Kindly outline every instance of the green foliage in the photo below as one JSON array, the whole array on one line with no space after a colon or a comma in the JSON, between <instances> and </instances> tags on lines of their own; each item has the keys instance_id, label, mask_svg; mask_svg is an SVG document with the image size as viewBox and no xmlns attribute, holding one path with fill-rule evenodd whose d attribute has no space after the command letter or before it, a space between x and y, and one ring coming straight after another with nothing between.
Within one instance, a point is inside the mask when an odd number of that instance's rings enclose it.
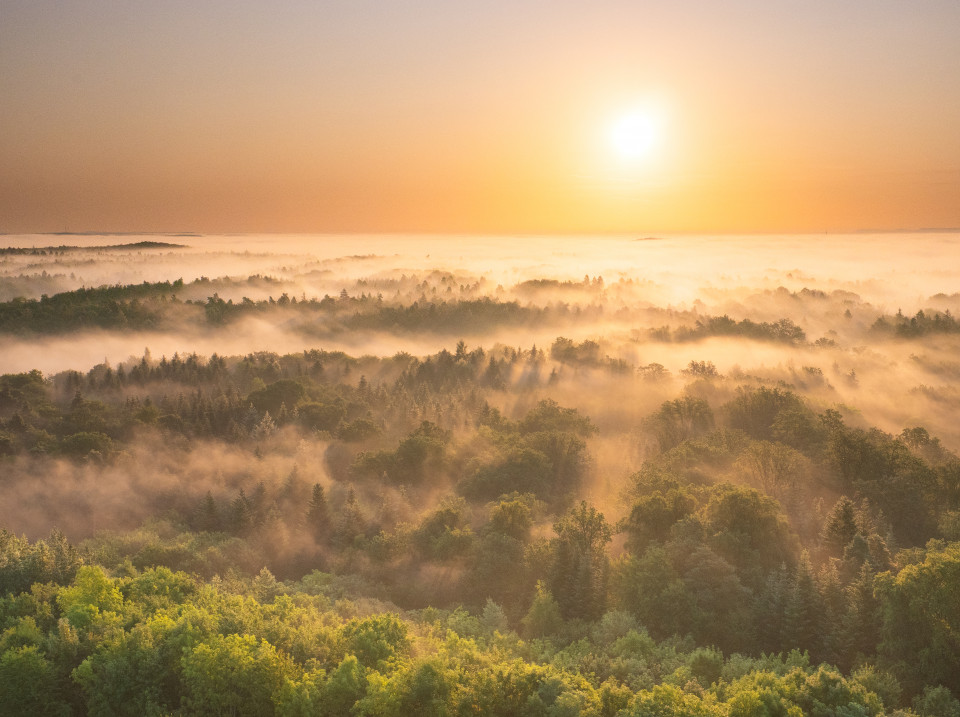
<instances>
[{"instance_id":1,"label":"green foliage","mask_svg":"<svg viewBox=\"0 0 960 717\"><path fill-rule=\"evenodd\" d=\"M522 623L525 636L533 638L550 636L558 632L563 625L563 618L560 611L560 607L550 591L542 582L537 582L535 595L527 613L523 618Z\"/></svg>"},{"instance_id":2,"label":"green foliage","mask_svg":"<svg viewBox=\"0 0 960 717\"><path fill-rule=\"evenodd\" d=\"M960 332L960 324L947 312L919 310L913 317L906 317L899 311L894 317L880 316L872 326L874 332L884 334L890 334L900 338L914 338L932 334L950 334Z\"/></svg>"},{"instance_id":3,"label":"green foliage","mask_svg":"<svg viewBox=\"0 0 960 717\"><path fill-rule=\"evenodd\" d=\"M490 519L486 527L491 532L507 536L523 543L529 542L530 532L533 525L533 514L535 498L531 493L522 495L515 493L493 504L490 510Z\"/></svg>"},{"instance_id":4,"label":"green foliage","mask_svg":"<svg viewBox=\"0 0 960 717\"><path fill-rule=\"evenodd\" d=\"M25 538L15 536L4 529L0 529L0 595L9 593L16 594L28 591L33 584L51 582L62 584L72 581L83 560L76 548L68 543L64 535L60 531L54 530L47 539L31 543Z\"/></svg>"},{"instance_id":5,"label":"green foliage","mask_svg":"<svg viewBox=\"0 0 960 717\"><path fill-rule=\"evenodd\" d=\"M346 423L342 422L337 426L336 435L342 440L348 442L357 442L366 440L380 434L380 428L370 419L362 418L357 419Z\"/></svg>"},{"instance_id":6,"label":"green foliage","mask_svg":"<svg viewBox=\"0 0 960 717\"><path fill-rule=\"evenodd\" d=\"M123 605L123 598L118 588L105 574L102 569L96 566L82 566L77 569L75 577L70 586L61 589L57 598L58 606L71 625L79 630L88 629L101 620L110 620L118 615Z\"/></svg>"},{"instance_id":7,"label":"green foliage","mask_svg":"<svg viewBox=\"0 0 960 717\"><path fill-rule=\"evenodd\" d=\"M376 668L383 663L404 654L409 645L406 624L395 615L383 614L365 619L353 619L346 623L341 630L341 637L345 654L356 656L360 663L367 667Z\"/></svg>"},{"instance_id":8,"label":"green foliage","mask_svg":"<svg viewBox=\"0 0 960 717\"><path fill-rule=\"evenodd\" d=\"M312 489L312 493L310 502L307 507L307 511L305 517L307 526L312 533L315 539L319 541L325 540L330 534L332 529L330 514L323 488L319 483L315 483Z\"/></svg>"},{"instance_id":9,"label":"green foliage","mask_svg":"<svg viewBox=\"0 0 960 717\"><path fill-rule=\"evenodd\" d=\"M518 424L519 431L524 434L548 432L566 432L585 437L597 432L597 428L593 424L588 417L583 416L574 408L564 408L551 399L546 399L539 402Z\"/></svg>"},{"instance_id":10,"label":"green foliage","mask_svg":"<svg viewBox=\"0 0 960 717\"><path fill-rule=\"evenodd\" d=\"M645 427L656 436L661 451L669 450L684 441L704 434L713 428L714 418L712 410L705 400L690 396L686 396L677 400L664 402L659 410L645 420Z\"/></svg>"},{"instance_id":11,"label":"green foliage","mask_svg":"<svg viewBox=\"0 0 960 717\"><path fill-rule=\"evenodd\" d=\"M421 659L388 677L380 679L378 675L372 675L367 696L358 705L360 714L381 715L388 717L402 717L415 714L427 717L440 717L449 713L449 697L455 685L453 676L438 659Z\"/></svg>"},{"instance_id":12,"label":"green foliage","mask_svg":"<svg viewBox=\"0 0 960 717\"><path fill-rule=\"evenodd\" d=\"M491 500L501 495L513 492L523 492L546 497L551 491L550 479L554 470L547 456L542 452L526 446L518 446L510 449L493 462L478 467L472 476L461 482L459 488L462 493L470 498Z\"/></svg>"},{"instance_id":13,"label":"green foliage","mask_svg":"<svg viewBox=\"0 0 960 717\"><path fill-rule=\"evenodd\" d=\"M480 417L481 424L491 429L487 434L495 441L495 454L475 467L459 481L458 491L472 500L494 500L505 494L528 493L556 507L566 506L579 487L587 466L587 449L583 439L597 430L590 420L574 409L565 408L550 400L540 401L517 425L505 421L499 413L486 406Z\"/></svg>"},{"instance_id":14,"label":"green foliage","mask_svg":"<svg viewBox=\"0 0 960 717\"><path fill-rule=\"evenodd\" d=\"M557 536L551 543L552 562L550 570L550 585L564 618L598 619L605 612L609 572L609 562L605 548L612 538L612 530L602 513L582 502L567 513L553 526Z\"/></svg>"},{"instance_id":15,"label":"green foliage","mask_svg":"<svg viewBox=\"0 0 960 717\"><path fill-rule=\"evenodd\" d=\"M310 401L304 401L297 405L299 423L308 428L315 430L335 431L346 415L346 407L343 402L325 403Z\"/></svg>"},{"instance_id":16,"label":"green foliage","mask_svg":"<svg viewBox=\"0 0 960 717\"><path fill-rule=\"evenodd\" d=\"M847 426L837 410L818 413L784 387L729 388L735 372L721 382L710 362L693 362L692 370L714 376L690 387L691 394L664 403L642 425L603 413L603 435L582 411L545 398L544 351L457 348L424 358L352 358L336 351L224 358L187 355L47 378L37 372L0 377L0 453L8 495L28 494L56 476L77 475L77 482L135 473L147 455L163 476L182 460L208 454L214 462L184 461L182 482L137 480L130 515L154 514L147 524L126 532L103 532L73 548L59 532L35 543L0 530L0 689L21 712L93 714L880 714L912 704L922 714L952 711L960 660L953 600L960 589L953 538L960 508L960 462L922 427L896 435ZM347 296L310 306L292 299L255 306L206 303L225 311L329 312L331 321L377 321L369 299ZM603 458L605 474L589 475L591 453L644 433L661 448L625 483ZM566 364L600 366L598 346L558 340L553 346ZM618 525L580 500L587 485ZM527 393L516 403L495 391L522 385ZM440 321L423 302L415 321Z\"/></svg>"},{"instance_id":17,"label":"green foliage","mask_svg":"<svg viewBox=\"0 0 960 717\"><path fill-rule=\"evenodd\" d=\"M816 426L812 420L812 413L795 393L775 388L760 387L752 390L739 388L737 397L722 407L732 428L742 430L755 439L769 441L778 440L795 447L809 448L817 439Z\"/></svg>"},{"instance_id":18,"label":"green foliage","mask_svg":"<svg viewBox=\"0 0 960 717\"><path fill-rule=\"evenodd\" d=\"M461 555L471 547L473 536L467 522L467 505L463 498L444 500L433 514L426 517L413 535L413 543L426 557L438 560L446 560Z\"/></svg>"},{"instance_id":19,"label":"green foliage","mask_svg":"<svg viewBox=\"0 0 960 717\"><path fill-rule=\"evenodd\" d=\"M903 545L920 545L936 533L934 514L939 497L941 503L946 496L938 495L940 488L935 471L921 458L913 454L905 443L875 429L867 431L848 427L834 417L830 419L828 461L839 478L841 491L859 494L880 510L891 523L894 534Z\"/></svg>"},{"instance_id":20,"label":"green foliage","mask_svg":"<svg viewBox=\"0 0 960 717\"><path fill-rule=\"evenodd\" d=\"M674 333L674 339L678 341L694 341L710 336L737 336L751 339L796 344L804 343L806 339L805 332L791 320L786 318L773 322L755 322L749 319L744 319L738 322L726 315L698 319L693 328L679 328Z\"/></svg>"},{"instance_id":21,"label":"green foliage","mask_svg":"<svg viewBox=\"0 0 960 717\"><path fill-rule=\"evenodd\" d=\"M268 412L275 416L280 412L281 406L285 406L289 409L295 406L301 399L305 395L306 391L302 384L292 379L280 379L258 390L251 392L246 399L261 413Z\"/></svg>"},{"instance_id":22,"label":"green foliage","mask_svg":"<svg viewBox=\"0 0 960 717\"><path fill-rule=\"evenodd\" d=\"M722 555L747 574L766 573L783 563L792 564L795 555L796 539L783 517L776 502L754 490L730 486L721 486L714 494L705 508L706 525L713 533L713 542Z\"/></svg>"},{"instance_id":23,"label":"green foliage","mask_svg":"<svg viewBox=\"0 0 960 717\"><path fill-rule=\"evenodd\" d=\"M659 685L648 691L643 691L637 694L627 710L622 714L626 717L721 717L725 712L717 705L706 702L697 695L688 693L674 686L668 685Z\"/></svg>"},{"instance_id":24,"label":"green foliage","mask_svg":"<svg viewBox=\"0 0 960 717\"><path fill-rule=\"evenodd\" d=\"M913 702L918 715L934 717L960 717L960 701L955 698L946 687L939 685L934 687L930 686L924 687L923 691Z\"/></svg>"},{"instance_id":25,"label":"green foliage","mask_svg":"<svg viewBox=\"0 0 960 717\"><path fill-rule=\"evenodd\" d=\"M92 655L84 660L71 675L83 692L88 713L128 715L156 714L171 710L179 704L184 687L180 680L180 646L172 634L176 624L169 618L157 615L127 631L117 632L106 638Z\"/></svg>"},{"instance_id":26,"label":"green foliage","mask_svg":"<svg viewBox=\"0 0 960 717\"><path fill-rule=\"evenodd\" d=\"M292 668L287 658L277 652L276 648L268 642L251 635L231 635L217 636L196 645L185 653L181 661L182 677L184 683L183 712L190 715L228 714L235 715L262 715L274 713L274 694L279 692Z\"/></svg>"},{"instance_id":27,"label":"green foliage","mask_svg":"<svg viewBox=\"0 0 960 717\"><path fill-rule=\"evenodd\" d=\"M887 573L879 577L877 589L882 599L882 637L879 650L887 662L895 666L909 688L916 691L923 685L940 684L960 694L960 613L957 609L957 590L960 585L960 543L952 543L943 547L931 545L922 562L907 565L895 575Z\"/></svg>"},{"instance_id":28,"label":"green foliage","mask_svg":"<svg viewBox=\"0 0 960 717\"><path fill-rule=\"evenodd\" d=\"M113 449L113 441L105 434L97 432L80 432L65 437L61 443L61 450L65 455L76 458L84 458L92 455L105 456L109 455Z\"/></svg>"},{"instance_id":29,"label":"green foliage","mask_svg":"<svg viewBox=\"0 0 960 717\"><path fill-rule=\"evenodd\" d=\"M856 511L853 503L846 496L842 496L837 502L826 518L821 534L821 539L825 550L832 556L841 557L845 549L860 531L860 527L857 523Z\"/></svg>"},{"instance_id":30,"label":"green foliage","mask_svg":"<svg viewBox=\"0 0 960 717\"><path fill-rule=\"evenodd\" d=\"M183 280L171 282L145 283L137 285L120 285L81 289L57 294L51 297L44 295L40 300L19 298L0 304L0 333L51 333L89 328L122 329L146 329L156 327L161 322L162 312L159 303L184 288Z\"/></svg>"},{"instance_id":31,"label":"green foliage","mask_svg":"<svg viewBox=\"0 0 960 717\"><path fill-rule=\"evenodd\" d=\"M420 426L402 441L394 451L381 451L359 454L352 468L354 474L364 476L385 476L388 480L399 483L421 483L427 476L436 477L443 467L447 446L451 434L430 421L423 421Z\"/></svg>"},{"instance_id":32,"label":"green foliage","mask_svg":"<svg viewBox=\"0 0 960 717\"><path fill-rule=\"evenodd\" d=\"M626 613L608 613L592 624L565 621L549 589L540 582L522 626L532 643L507 634L504 611L489 601L479 620L460 610L446 624L474 625L463 630L479 636L469 640L441 630L424 615L420 620L379 611L344 621L325 598L314 598L289 584L268 603L228 592L222 582L200 587L187 576L160 569L117 580L97 569L83 568L72 586L19 601L19 632L6 631L0 644L0 693L5 714L70 714L81 709L94 714L377 714L794 715L812 714L877 715L891 711L902 697L897 679L885 668L862 667L851 678L826 665L812 666L804 655L724 658L721 652L679 641L655 642ZM67 621L42 618L51 599L68 614L79 605L98 605L100 627L87 623L79 640ZM917 714L955 714L958 704L947 688L926 686L916 693ZM915 572L939 567L943 551L933 548L929 560L905 569L880 592L903 589L897 582L915 582ZM690 585L699 603L709 580L703 575ZM582 505L578 511L599 527L599 519ZM12 604L3 602L0 618L8 622ZM125 625L103 621L113 609ZM644 559L661 549L651 546ZM793 584L803 584L800 570Z\"/></svg>"},{"instance_id":33,"label":"green foliage","mask_svg":"<svg viewBox=\"0 0 960 717\"><path fill-rule=\"evenodd\" d=\"M628 535L628 548L637 553L642 552L651 541L665 542L669 537L671 528L679 522L693 514L695 506L694 497L676 487L672 487L665 492L657 491L640 497L634 504L623 528Z\"/></svg>"},{"instance_id":34,"label":"green foliage","mask_svg":"<svg viewBox=\"0 0 960 717\"><path fill-rule=\"evenodd\" d=\"M600 362L600 345L593 341L586 340L578 344L571 340L559 336L550 347L550 355L552 359L566 364L594 366Z\"/></svg>"},{"instance_id":35,"label":"green foliage","mask_svg":"<svg viewBox=\"0 0 960 717\"><path fill-rule=\"evenodd\" d=\"M67 715L71 713L69 706L59 698L60 691L55 667L44 656L36 646L25 646L6 650L0 657L0 703L4 714L14 717L32 717L36 715Z\"/></svg>"},{"instance_id":36,"label":"green foliage","mask_svg":"<svg viewBox=\"0 0 960 717\"><path fill-rule=\"evenodd\" d=\"M33 412L38 413L49 408L50 404L47 396L46 385L42 373L38 370L33 370L26 373L0 375L0 410L7 411L20 411L28 415Z\"/></svg>"}]
</instances>

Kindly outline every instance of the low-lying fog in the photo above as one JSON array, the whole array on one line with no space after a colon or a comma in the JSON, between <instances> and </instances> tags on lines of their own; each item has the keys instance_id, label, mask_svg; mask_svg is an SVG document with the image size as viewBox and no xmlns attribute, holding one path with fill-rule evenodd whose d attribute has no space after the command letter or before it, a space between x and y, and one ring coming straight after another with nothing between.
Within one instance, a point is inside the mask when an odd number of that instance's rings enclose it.
<instances>
[{"instance_id":1,"label":"low-lying fog","mask_svg":"<svg viewBox=\"0 0 960 717\"><path fill-rule=\"evenodd\" d=\"M548 349L558 337L599 342L601 355L625 361L632 369L660 363L678 382L690 361L709 361L734 385L741 379L788 383L822 406L845 405L873 425L896 432L906 425L923 424L953 448L960 447L960 428L953 419L960 404L960 342L956 333L902 339L870 330L879 316L922 310L960 312L960 233L719 237L695 236L638 237L294 236L105 236L39 235L3 237L6 247L81 247L69 250L0 254L0 299L35 298L81 287L184 279L178 299L203 302L214 293L231 301L276 299L285 293L300 300L378 295L386 305L408 307L415 303L471 301L487 297L535 311L510 321L493 320L472 325L358 326L348 322L352 309L344 309L336 319L277 308L240 318L222 327L206 325L200 306L186 306L151 331L93 331L0 336L0 374L40 369L47 375L69 369L85 371L102 362L115 365L140 359L146 346L155 358L187 353L233 355L266 350L285 354L316 347L361 355L390 356L401 351L421 356L454 346L458 339L489 349L497 345ZM733 336L655 336L650 331L694 326L698 318L726 315L759 323L790 319L806 333L803 342L772 342ZM97 248L144 241L181 245L131 249ZM589 413L595 395L579 401ZM192 285L200 277L223 281Z\"/></svg>"}]
</instances>

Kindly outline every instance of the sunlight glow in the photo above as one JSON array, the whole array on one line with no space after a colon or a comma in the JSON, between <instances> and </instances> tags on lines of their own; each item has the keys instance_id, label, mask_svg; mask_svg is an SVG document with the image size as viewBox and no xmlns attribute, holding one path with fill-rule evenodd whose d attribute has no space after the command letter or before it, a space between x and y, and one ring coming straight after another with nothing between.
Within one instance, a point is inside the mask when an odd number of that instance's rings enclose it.
<instances>
[{"instance_id":1,"label":"sunlight glow","mask_svg":"<svg viewBox=\"0 0 960 717\"><path fill-rule=\"evenodd\" d=\"M642 160L651 156L658 148L662 142L663 126L662 117L650 109L641 108L620 117L610 126L609 137L610 145L618 157L623 160L632 161Z\"/></svg>"}]
</instances>

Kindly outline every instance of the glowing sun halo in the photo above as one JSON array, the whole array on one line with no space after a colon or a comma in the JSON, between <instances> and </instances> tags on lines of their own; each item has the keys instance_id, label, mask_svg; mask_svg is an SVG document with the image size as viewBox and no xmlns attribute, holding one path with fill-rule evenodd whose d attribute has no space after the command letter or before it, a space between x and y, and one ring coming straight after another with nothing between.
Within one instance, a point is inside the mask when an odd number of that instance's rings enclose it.
<instances>
[{"instance_id":1,"label":"glowing sun halo","mask_svg":"<svg viewBox=\"0 0 960 717\"><path fill-rule=\"evenodd\" d=\"M634 161L641 160L650 156L658 147L661 141L662 133L661 123L656 115L649 111L638 110L620 117L610 126L609 139L612 149L621 160Z\"/></svg>"}]
</instances>

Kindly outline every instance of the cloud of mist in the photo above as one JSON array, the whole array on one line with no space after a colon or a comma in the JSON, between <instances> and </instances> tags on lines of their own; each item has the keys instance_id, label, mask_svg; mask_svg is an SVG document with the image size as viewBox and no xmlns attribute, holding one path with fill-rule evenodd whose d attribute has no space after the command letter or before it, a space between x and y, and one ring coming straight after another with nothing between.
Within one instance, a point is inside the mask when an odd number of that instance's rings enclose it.
<instances>
[{"instance_id":1,"label":"cloud of mist","mask_svg":"<svg viewBox=\"0 0 960 717\"><path fill-rule=\"evenodd\" d=\"M661 363L672 378L661 384L553 363L543 369L545 378L555 366L560 379L549 392L610 426L628 424L683 385L682 371L692 361L711 361L728 380L790 385L820 407L843 403L860 411L864 421L895 432L907 424L922 424L952 445L960 445L960 429L955 428L957 342L949 336L899 341L876 335L869 328L880 314L931 307L960 308L960 235L934 234L712 237L674 235L641 242L635 237L494 237L377 235L156 236L5 236L7 246L81 245L91 247L152 239L184 244L185 248L123 252L94 250L42 256L11 255L0 258L0 286L22 286L41 271L78 285L184 279L183 299L203 300L211 287L224 298L260 300L285 293L300 298L367 294L406 306L423 297L430 301L491 297L537 310L548 308L547 318L515 325L494 323L461 330L345 329L323 316L274 310L245 316L220 329L196 320L173 321L165 329L146 332L96 331L37 337L1 337L0 372L86 370L105 359L114 366L150 350L154 357L193 353L226 356L262 351L285 353L315 348L344 351L354 356L430 355L463 339L469 346L549 349L556 337L599 342L602 355L624 360L632 368ZM758 322L789 319L806 332L806 344L788 345L726 336L690 341L653 341L651 329L693 327L700 318L723 315ZM234 278L211 286L188 284L199 276ZM809 344L823 336L836 344L825 349ZM254 274L271 281L247 281Z\"/></svg>"}]
</instances>

